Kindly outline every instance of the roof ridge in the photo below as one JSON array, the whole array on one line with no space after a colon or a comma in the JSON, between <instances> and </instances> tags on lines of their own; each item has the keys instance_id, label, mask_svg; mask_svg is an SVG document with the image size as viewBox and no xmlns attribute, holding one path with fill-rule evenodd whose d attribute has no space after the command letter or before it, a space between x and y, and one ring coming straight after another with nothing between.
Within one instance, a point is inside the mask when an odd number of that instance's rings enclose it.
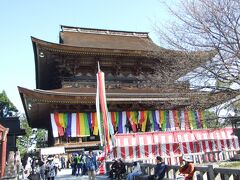
<instances>
[{"instance_id":1,"label":"roof ridge","mask_svg":"<svg viewBox=\"0 0 240 180\"><path fill-rule=\"evenodd\" d=\"M84 33L97 34L114 35L127 36L140 37L144 37L148 38L149 37L148 32L144 32L128 31L113 30L107 29L103 29L91 28L77 27L61 25L62 32L77 32Z\"/></svg>"}]
</instances>

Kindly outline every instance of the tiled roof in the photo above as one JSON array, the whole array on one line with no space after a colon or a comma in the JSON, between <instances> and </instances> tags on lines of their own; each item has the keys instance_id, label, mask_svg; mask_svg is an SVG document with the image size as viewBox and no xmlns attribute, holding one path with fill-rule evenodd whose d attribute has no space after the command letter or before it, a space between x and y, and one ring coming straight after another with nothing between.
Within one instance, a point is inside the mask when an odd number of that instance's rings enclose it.
<instances>
[{"instance_id":1,"label":"tiled roof","mask_svg":"<svg viewBox=\"0 0 240 180\"><path fill-rule=\"evenodd\" d=\"M138 32L117 31L109 30L94 29L84 28L73 28L69 27L66 31L66 26L60 33L60 43L67 45L79 47L98 48L108 49L127 50L153 51L157 51L161 48L154 43L153 43L151 39L149 38L148 33Z\"/></svg>"}]
</instances>

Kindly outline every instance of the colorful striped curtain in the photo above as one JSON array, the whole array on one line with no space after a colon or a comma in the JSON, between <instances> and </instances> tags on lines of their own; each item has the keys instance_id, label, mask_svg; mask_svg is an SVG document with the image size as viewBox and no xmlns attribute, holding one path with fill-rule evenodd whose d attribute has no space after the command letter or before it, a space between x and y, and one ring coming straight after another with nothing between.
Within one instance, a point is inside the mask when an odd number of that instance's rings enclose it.
<instances>
[{"instance_id":1,"label":"colorful striped curtain","mask_svg":"<svg viewBox=\"0 0 240 180\"><path fill-rule=\"evenodd\" d=\"M53 137L58 137L59 136L58 129L57 125L55 121L54 115L52 112L50 115L51 121L52 131Z\"/></svg>"},{"instance_id":2,"label":"colorful striped curtain","mask_svg":"<svg viewBox=\"0 0 240 180\"><path fill-rule=\"evenodd\" d=\"M114 130L118 129L117 128L117 124L116 115L115 116L116 112L110 112L109 111L110 115L111 119L110 117Z\"/></svg>"},{"instance_id":3,"label":"colorful striped curtain","mask_svg":"<svg viewBox=\"0 0 240 180\"><path fill-rule=\"evenodd\" d=\"M173 115L175 127L176 131L177 130L181 129L179 127L180 122L179 117L179 112L175 110L173 110Z\"/></svg>"},{"instance_id":4,"label":"colorful striped curtain","mask_svg":"<svg viewBox=\"0 0 240 180\"><path fill-rule=\"evenodd\" d=\"M77 122L77 117L76 113L72 113L71 119L72 117L71 122L71 137L77 137L77 133L76 128L77 130L76 126Z\"/></svg>"},{"instance_id":5,"label":"colorful striped curtain","mask_svg":"<svg viewBox=\"0 0 240 180\"><path fill-rule=\"evenodd\" d=\"M64 130L62 124L63 123L59 120L61 119L59 115L61 113L54 113L54 119L58 129L58 132L59 136L63 136L64 134Z\"/></svg>"},{"instance_id":6,"label":"colorful striped curtain","mask_svg":"<svg viewBox=\"0 0 240 180\"><path fill-rule=\"evenodd\" d=\"M162 131L166 131L166 123L167 122L166 118L167 120L166 111L162 111L161 109L160 114L160 120L162 123Z\"/></svg>"},{"instance_id":7,"label":"colorful striped curtain","mask_svg":"<svg viewBox=\"0 0 240 180\"><path fill-rule=\"evenodd\" d=\"M139 116L138 120L139 118L139 123L141 126L141 131L144 132L146 131L146 126L148 115L148 111L141 111L139 112Z\"/></svg>"},{"instance_id":8,"label":"colorful striped curtain","mask_svg":"<svg viewBox=\"0 0 240 180\"><path fill-rule=\"evenodd\" d=\"M133 132L137 132L137 125L142 130L140 131L145 132L146 130L147 119L151 124L151 131L159 131L159 127L163 131L185 130L194 129L207 128L205 121L205 116L204 111L196 110L198 111L193 111L161 110L156 110L152 111L138 111L108 112L108 128L111 135L116 131L119 133L127 133L126 124L128 120L132 126ZM99 126L96 112L89 112L67 113L62 113L56 112L50 114L51 123L54 137L60 136L64 136L65 133L67 137L83 137L92 135L99 135L99 128L104 128L103 125ZM102 119L102 114L100 114L100 119Z\"/></svg>"},{"instance_id":9,"label":"colorful striped curtain","mask_svg":"<svg viewBox=\"0 0 240 180\"><path fill-rule=\"evenodd\" d=\"M154 125L154 131L159 131L159 111L152 111L152 113L151 111Z\"/></svg>"},{"instance_id":10,"label":"colorful striped curtain","mask_svg":"<svg viewBox=\"0 0 240 180\"><path fill-rule=\"evenodd\" d=\"M66 130L66 135L67 137L71 137L71 128L72 124L71 126L72 122L72 114L70 113L66 113L67 117Z\"/></svg>"},{"instance_id":11,"label":"colorful striped curtain","mask_svg":"<svg viewBox=\"0 0 240 180\"><path fill-rule=\"evenodd\" d=\"M80 129L81 122L80 124L81 120L80 113L76 113L76 118L77 116L76 121L76 136L79 137L81 136L81 132L80 134L81 131L81 127Z\"/></svg>"},{"instance_id":12,"label":"colorful striped curtain","mask_svg":"<svg viewBox=\"0 0 240 180\"><path fill-rule=\"evenodd\" d=\"M93 112L92 115L92 121L94 125L93 126L93 135L98 135L98 122L96 116L96 112Z\"/></svg>"},{"instance_id":13,"label":"colorful striped curtain","mask_svg":"<svg viewBox=\"0 0 240 180\"><path fill-rule=\"evenodd\" d=\"M137 121L136 120L135 113L133 112L128 111L126 112L127 118L128 120L131 125L133 132L137 132L137 128L136 125Z\"/></svg>"},{"instance_id":14,"label":"colorful striped curtain","mask_svg":"<svg viewBox=\"0 0 240 180\"><path fill-rule=\"evenodd\" d=\"M185 115L184 111L180 111L180 117L179 115L180 123L181 130L185 130L186 125L185 124Z\"/></svg>"},{"instance_id":15,"label":"colorful striped curtain","mask_svg":"<svg viewBox=\"0 0 240 180\"><path fill-rule=\"evenodd\" d=\"M123 133L123 130L124 126L122 122L122 112L118 112L118 133Z\"/></svg>"},{"instance_id":16,"label":"colorful striped curtain","mask_svg":"<svg viewBox=\"0 0 240 180\"><path fill-rule=\"evenodd\" d=\"M190 128L189 119L189 115L188 111L184 111L184 116L185 120L184 118L185 122L185 130L189 130Z\"/></svg>"}]
</instances>

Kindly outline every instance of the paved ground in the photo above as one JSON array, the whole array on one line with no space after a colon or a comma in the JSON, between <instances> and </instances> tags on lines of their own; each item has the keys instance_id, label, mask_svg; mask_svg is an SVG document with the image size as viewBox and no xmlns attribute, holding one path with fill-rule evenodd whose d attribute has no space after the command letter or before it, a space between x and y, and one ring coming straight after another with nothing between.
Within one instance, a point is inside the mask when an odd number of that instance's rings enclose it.
<instances>
[{"instance_id":1,"label":"paved ground","mask_svg":"<svg viewBox=\"0 0 240 180\"><path fill-rule=\"evenodd\" d=\"M88 180L88 176L84 175L86 176L75 176L71 175L72 170L70 169L64 169L60 171L55 178L55 180ZM102 180L106 179L105 180L109 179L107 175L97 175L96 178L96 180ZM25 180L29 180L28 178L24 178L20 177L20 179Z\"/></svg>"},{"instance_id":2,"label":"paved ground","mask_svg":"<svg viewBox=\"0 0 240 180\"><path fill-rule=\"evenodd\" d=\"M72 176L71 173L71 169L64 169L59 172L58 173L58 174L55 179L58 180L88 180L88 176ZM105 175L97 175L96 178L96 180L110 179Z\"/></svg>"}]
</instances>

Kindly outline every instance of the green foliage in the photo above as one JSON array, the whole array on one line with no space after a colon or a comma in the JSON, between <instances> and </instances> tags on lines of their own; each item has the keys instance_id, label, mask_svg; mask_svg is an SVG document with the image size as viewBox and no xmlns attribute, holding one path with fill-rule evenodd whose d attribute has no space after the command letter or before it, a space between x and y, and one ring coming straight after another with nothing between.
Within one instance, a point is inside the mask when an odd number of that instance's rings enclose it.
<instances>
[{"instance_id":1,"label":"green foliage","mask_svg":"<svg viewBox=\"0 0 240 180\"><path fill-rule=\"evenodd\" d=\"M18 112L18 110L17 109L7 96L6 92L3 90L0 94L0 108L6 106L10 112L11 111Z\"/></svg>"},{"instance_id":2,"label":"green foliage","mask_svg":"<svg viewBox=\"0 0 240 180\"><path fill-rule=\"evenodd\" d=\"M218 116L212 111L211 111L207 110L209 111L205 111L205 115L207 127L210 128L217 128L222 126L222 125L219 121Z\"/></svg>"},{"instance_id":3,"label":"green foliage","mask_svg":"<svg viewBox=\"0 0 240 180\"><path fill-rule=\"evenodd\" d=\"M47 146L47 142L45 141L46 137L47 131L43 129L38 129L36 133L36 140L37 142L36 147L39 148L46 147Z\"/></svg>"},{"instance_id":4,"label":"green foliage","mask_svg":"<svg viewBox=\"0 0 240 180\"><path fill-rule=\"evenodd\" d=\"M25 135L18 138L16 142L18 149L20 152L21 156L25 156L23 155L27 153L27 151L29 139L32 134L32 129L33 128L29 127L26 117L27 116L24 116L20 118L20 121L21 129L25 129L26 134Z\"/></svg>"},{"instance_id":5,"label":"green foliage","mask_svg":"<svg viewBox=\"0 0 240 180\"><path fill-rule=\"evenodd\" d=\"M30 147L35 144L36 146L36 148L46 147L47 145L45 141L45 137L47 133L46 130L42 129L33 130L31 127L29 127L26 116L24 115L20 118L21 128L21 129L25 129L26 133L24 136L18 138L17 141L17 146L20 152L21 156L24 156L27 152ZM36 141L36 145L35 143Z\"/></svg>"}]
</instances>

